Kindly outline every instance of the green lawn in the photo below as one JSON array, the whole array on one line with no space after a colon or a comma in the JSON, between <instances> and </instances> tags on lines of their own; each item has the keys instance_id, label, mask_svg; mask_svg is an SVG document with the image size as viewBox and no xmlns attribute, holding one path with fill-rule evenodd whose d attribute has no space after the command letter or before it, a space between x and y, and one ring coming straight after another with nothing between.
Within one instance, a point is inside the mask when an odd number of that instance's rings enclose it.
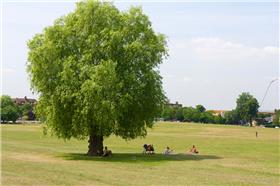
<instances>
[{"instance_id":1,"label":"green lawn","mask_svg":"<svg viewBox=\"0 0 280 186\"><path fill-rule=\"evenodd\" d=\"M255 137L256 128L230 126L181 123L157 123L151 131L150 129L147 138L126 141L113 136L105 140L105 144L113 151L113 157L106 158L98 157L88 157L84 155L87 150L87 141L80 141L74 140L66 141L50 136L43 136L41 125L1 125L2 133L1 139L2 147L2 185L270 185L280 185L280 167L279 160L280 156L279 129L258 128L259 138ZM152 156L141 154L143 143L153 143L157 154ZM179 155L166 156L160 154L167 145L174 149ZM199 155L186 155L187 151L194 143L200 151Z\"/></svg>"}]
</instances>

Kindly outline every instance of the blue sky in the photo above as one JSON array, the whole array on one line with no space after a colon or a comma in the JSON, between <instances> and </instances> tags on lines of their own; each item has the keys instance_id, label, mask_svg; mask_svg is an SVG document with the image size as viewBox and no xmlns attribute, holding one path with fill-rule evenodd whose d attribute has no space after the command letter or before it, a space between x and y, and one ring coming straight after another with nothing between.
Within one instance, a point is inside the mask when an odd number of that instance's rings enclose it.
<instances>
[{"instance_id":1,"label":"blue sky","mask_svg":"<svg viewBox=\"0 0 280 186\"><path fill-rule=\"evenodd\" d=\"M177 101L186 106L193 106L200 103L209 109L233 109L238 95L242 92L249 92L257 98L260 102L270 81L279 77L279 8L276 2L264 2L248 1L240 3L202 2L198 3L192 2L169 3L159 2L150 3L140 2L116 2L115 5L122 10L126 10L132 5L140 5L151 20L155 30L166 35L168 39L169 57L160 67L160 72L163 77L163 86L167 96L173 102ZM45 3L24 3L3 1L3 42L2 94L7 94L13 97L38 97L32 93L26 71L27 51L26 43L35 34L41 32L44 27L52 24L55 19L75 9L75 3ZM260 110L272 110L279 107L279 82L273 84Z\"/></svg>"}]
</instances>

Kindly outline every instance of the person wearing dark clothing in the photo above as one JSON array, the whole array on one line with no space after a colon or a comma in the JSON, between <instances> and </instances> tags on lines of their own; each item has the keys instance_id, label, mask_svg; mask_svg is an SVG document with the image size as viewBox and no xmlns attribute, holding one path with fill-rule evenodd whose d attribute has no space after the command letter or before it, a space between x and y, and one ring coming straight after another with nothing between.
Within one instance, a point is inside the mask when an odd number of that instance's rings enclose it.
<instances>
[{"instance_id":1,"label":"person wearing dark clothing","mask_svg":"<svg viewBox=\"0 0 280 186\"><path fill-rule=\"evenodd\" d=\"M112 151L110 149L109 151L106 145L103 151L103 156L102 154L103 157L110 156L112 155Z\"/></svg>"}]
</instances>

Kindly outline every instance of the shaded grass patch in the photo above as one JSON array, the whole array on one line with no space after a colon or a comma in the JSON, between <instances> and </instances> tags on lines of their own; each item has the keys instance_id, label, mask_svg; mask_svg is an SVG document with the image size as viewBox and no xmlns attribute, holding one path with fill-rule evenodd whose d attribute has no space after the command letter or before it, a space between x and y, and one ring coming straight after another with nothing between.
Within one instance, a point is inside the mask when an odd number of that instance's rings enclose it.
<instances>
[{"instance_id":1,"label":"shaded grass patch","mask_svg":"<svg viewBox=\"0 0 280 186\"><path fill-rule=\"evenodd\" d=\"M66 160L77 160L96 161L113 162L134 163L140 163L147 162L145 163L154 162L158 162L179 161L196 161L216 159L222 159L221 157L213 155L205 155L177 154L168 155L158 154L154 154L150 155L139 153L114 153L112 156L108 157L103 157L99 156L95 157L94 156L92 157L85 154L79 153L65 153L57 156Z\"/></svg>"}]
</instances>

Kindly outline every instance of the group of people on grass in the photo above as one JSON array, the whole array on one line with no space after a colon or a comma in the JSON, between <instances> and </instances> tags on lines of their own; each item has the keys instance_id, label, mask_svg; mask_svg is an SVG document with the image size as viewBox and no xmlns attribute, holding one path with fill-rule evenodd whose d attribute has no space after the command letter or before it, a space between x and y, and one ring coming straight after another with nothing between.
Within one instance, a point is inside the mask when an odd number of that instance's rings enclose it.
<instances>
[{"instance_id":1,"label":"group of people on grass","mask_svg":"<svg viewBox=\"0 0 280 186\"><path fill-rule=\"evenodd\" d=\"M146 154L155 154L155 150L153 144L144 144L143 147L144 148L143 153ZM110 156L112 155L112 151L107 148L107 146L105 146L103 151L103 155L101 156L105 157ZM174 151L167 146L165 150L163 152L164 155L170 155L174 153ZM194 144L191 149L190 148L189 153L193 154L197 154L199 153Z\"/></svg>"},{"instance_id":2,"label":"group of people on grass","mask_svg":"<svg viewBox=\"0 0 280 186\"><path fill-rule=\"evenodd\" d=\"M146 154L154 154L155 152L153 144L144 144L143 147L144 148L143 153ZM169 155L174 153L174 151L167 146L165 150L163 152L164 155ZM190 148L189 153L196 154L198 154L199 153L196 147L195 146L194 144L191 149Z\"/></svg>"},{"instance_id":3,"label":"group of people on grass","mask_svg":"<svg viewBox=\"0 0 280 186\"><path fill-rule=\"evenodd\" d=\"M175 152L171 149L169 149L171 148L167 146L163 153L165 155L169 155L174 153ZM196 154L198 154L199 153L196 147L195 146L194 144L191 149L190 148L189 153Z\"/></svg>"}]
</instances>

